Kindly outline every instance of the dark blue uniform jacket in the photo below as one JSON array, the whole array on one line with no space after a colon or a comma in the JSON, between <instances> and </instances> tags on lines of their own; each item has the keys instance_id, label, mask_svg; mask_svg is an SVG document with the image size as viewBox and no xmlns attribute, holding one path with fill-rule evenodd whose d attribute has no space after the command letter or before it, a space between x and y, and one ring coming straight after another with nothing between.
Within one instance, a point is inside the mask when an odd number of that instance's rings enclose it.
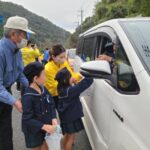
<instances>
[{"instance_id":1,"label":"dark blue uniform jacket","mask_svg":"<svg viewBox=\"0 0 150 150\"><path fill-rule=\"evenodd\" d=\"M63 89L59 95L59 99L58 110L60 119L62 123L66 123L74 121L84 116L83 113L82 105L79 97L81 93L85 90L90 87L90 86L93 82L93 79L91 78L86 78L81 81L81 82L76 85L67 87Z\"/></svg>"},{"instance_id":2,"label":"dark blue uniform jacket","mask_svg":"<svg viewBox=\"0 0 150 150\"><path fill-rule=\"evenodd\" d=\"M25 92L22 98L23 109L22 122L22 128L23 132L28 132L35 133L39 132L44 124L51 124L52 119L56 118L55 105L52 97L49 93L47 89L41 86L42 94L40 94L35 90L34 89L29 87Z\"/></svg>"}]
</instances>

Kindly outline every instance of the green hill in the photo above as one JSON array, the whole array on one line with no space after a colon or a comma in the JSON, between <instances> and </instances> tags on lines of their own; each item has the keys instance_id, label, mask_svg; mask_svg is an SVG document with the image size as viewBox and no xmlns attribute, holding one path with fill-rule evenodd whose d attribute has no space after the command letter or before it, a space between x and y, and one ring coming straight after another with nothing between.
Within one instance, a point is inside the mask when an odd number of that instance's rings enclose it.
<instances>
[{"instance_id":1,"label":"green hill","mask_svg":"<svg viewBox=\"0 0 150 150\"><path fill-rule=\"evenodd\" d=\"M36 32L36 36L35 34L32 38L40 47L50 46L55 43L59 43L64 44L69 36L70 36L70 33L59 27L55 25L47 19L46 19L31 12L19 5L14 4L9 2L4 2L0 1L0 15L4 16L4 24L8 17L17 15L20 16L27 18L29 22L29 26L30 26L32 30ZM3 25L0 25L0 38L2 35Z\"/></svg>"}]
</instances>

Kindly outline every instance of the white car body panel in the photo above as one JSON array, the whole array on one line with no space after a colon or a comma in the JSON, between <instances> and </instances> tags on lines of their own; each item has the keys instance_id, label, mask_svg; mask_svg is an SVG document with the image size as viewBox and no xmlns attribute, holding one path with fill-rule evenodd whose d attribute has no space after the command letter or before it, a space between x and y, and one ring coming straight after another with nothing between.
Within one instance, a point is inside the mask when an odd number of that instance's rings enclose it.
<instances>
[{"instance_id":1,"label":"white car body panel","mask_svg":"<svg viewBox=\"0 0 150 150\"><path fill-rule=\"evenodd\" d=\"M120 40L123 46L131 64L133 68L134 73L137 79L140 89L140 93L135 95L125 95L118 92L103 79L94 79L93 87L89 90L89 94L81 96L81 99L83 106L85 116L83 120L87 134L89 138L93 150L150 150L150 116L149 118L150 110L150 94L149 90L150 86L150 78L148 74L136 53L132 45L118 22L119 19L115 20L108 21L97 26L82 34L82 36L90 34L96 32L98 32L99 28L104 26L108 26L114 29ZM75 70L78 71L82 63L80 57L76 56L75 61L76 62L75 66ZM124 123L120 121L113 111L117 111L124 119ZM131 19L121 19L119 20L126 21ZM141 19L146 20L150 20L149 18Z\"/></svg>"}]
</instances>

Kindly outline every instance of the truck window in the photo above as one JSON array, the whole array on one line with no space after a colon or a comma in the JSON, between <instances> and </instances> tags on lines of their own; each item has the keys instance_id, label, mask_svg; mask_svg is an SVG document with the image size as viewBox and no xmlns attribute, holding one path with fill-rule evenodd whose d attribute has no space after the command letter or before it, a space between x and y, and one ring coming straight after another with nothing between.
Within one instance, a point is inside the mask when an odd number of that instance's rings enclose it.
<instances>
[{"instance_id":1,"label":"truck window","mask_svg":"<svg viewBox=\"0 0 150 150\"><path fill-rule=\"evenodd\" d=\"M120 44L117 49L116 52L116 56L114 64L114 74L116 75L117 81L117 87L119 91L124 92L129 92L127 93L134 92L139 92L139 86L136 78L132 67L129 61L124 49L122 45Z\"/></svg>"},{"instance_id":2,"label":"truck window","mask_svg":"<svg viewBox=\"0 0 150 150\"><path fill-rule=\"evenodd\" d=\"M82 52L82 50L84 39L83 38L79 38L77 45L76 54L79 56L81 56Z\"/></svg>"},{"instance_id":3,"label":"truck window","mask_svg":"<svg viewBox=\"0 0 150 150\"><path fill-rule=\"evenodd\" d=\"M95 48L94 43L94 38L86 38L84 41L83 49L82 54L82 58L85 62L86 61L94 60L93 54L94 50L94 46Z\"/></svg>"},{"instance_id":4,"label":"truck window","mask_svg":"<svg viewBox=\"0 0 150 150\"><path fill-rule=\"evenodd\" d=\"M96 59L97 57L105 52L105 46L106 44L111 42L112 41L108 38L103 36L99 36L98 38L97 36L97 43L96 46L97 44L96 48L95 57Z\"/></svg>"}]
</instances>

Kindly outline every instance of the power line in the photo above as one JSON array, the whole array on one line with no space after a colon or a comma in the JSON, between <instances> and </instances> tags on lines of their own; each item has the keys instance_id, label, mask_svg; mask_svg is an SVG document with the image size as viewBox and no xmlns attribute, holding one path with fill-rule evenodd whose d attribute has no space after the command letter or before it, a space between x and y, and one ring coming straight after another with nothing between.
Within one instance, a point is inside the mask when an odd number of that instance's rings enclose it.
<instances>
[{"instance_id":1,"label":"power line","mask_svg":"<svg viewBox=\"0 0 150 150\"><path fill-rule=\"evenodd\" d=\"M80 6L78 10L82 8L83 8L83 7L87 2L87 0L83 1L83 2Z\"/></svg>"},{"instance_id":2,"label":"power line","mask_svg":"<svg viewBox=\"0 0 150 150\"><path fill-rule=\"evenodd\" d=\"M85 12L89 11L89 7L91 4L91 0L86 1L88 0L86 0L81 6L79 13L80 11L80 16L81 20L80 18L81 22L82 25L84 18L85 17L87 16L83 14L85 14ZM96 1L97 1L98 0L96 0ZM96 2L95 1L95 3L96 3Z\"/></svg>"},{"instance_id":3,"label":"power line","mask_svg":"<svg viewBox=\"0 0 150 150\"><path fill-rule=\"evenodd\" d=\"M84 16L85 12L88 12L86 11L90 9L88 9L91 4L91 1L89 0L88 1L86 0L84 1L83 2L81 6L78 11L77 18L78 19L80 19L76 22L78 22L78 28L80 25L80 32L82 32L82 26L84 19L85 14ZM99 0L96 0L95 3L98 3ZM79 20L80 20L80 21L79 22Z\"/></svg>"}]
</instances>

